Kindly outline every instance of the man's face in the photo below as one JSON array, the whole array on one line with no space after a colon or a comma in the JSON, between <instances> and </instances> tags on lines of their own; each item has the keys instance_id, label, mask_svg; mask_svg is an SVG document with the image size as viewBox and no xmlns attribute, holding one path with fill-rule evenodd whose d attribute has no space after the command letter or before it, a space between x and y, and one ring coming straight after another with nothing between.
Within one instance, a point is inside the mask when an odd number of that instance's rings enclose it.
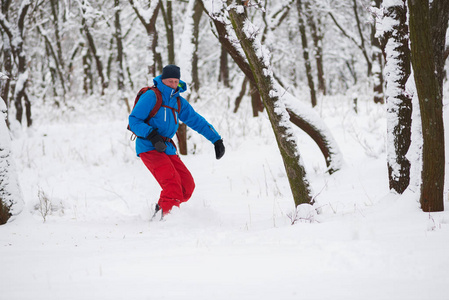
<instances>
[{"instance_id":1,"label":"man's face","mask_svg":"<svg viewBox=\"0 0 449 300\"><path fill-rule=\"evenodd\" d=\"M179 82L179 79L175 78L165 78L167 79L162 79L162 82L167 86L171 88L176 90L178 86Z\"/></svg>"}]
</instances>

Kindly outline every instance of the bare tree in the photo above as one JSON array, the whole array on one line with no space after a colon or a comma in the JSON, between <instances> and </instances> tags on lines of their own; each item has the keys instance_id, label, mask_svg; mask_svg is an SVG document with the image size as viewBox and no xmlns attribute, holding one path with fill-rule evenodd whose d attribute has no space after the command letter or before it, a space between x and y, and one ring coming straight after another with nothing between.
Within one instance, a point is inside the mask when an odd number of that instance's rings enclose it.
<instances>
[{"instance_id":1,"label":"bare tree","mask_svg":"<svg viewBox=\"0 0 449 300\"><path fill-rule=\"evenodd\" d=\"M361 24L359 16L357 3L356 0L352 0L352 7L355 19L356 19L356 25L359 36L359 42L350 34L343 27L337 19L332 12L328 12L329 15L334 23L343 35L355 44L359 48L362 53L366 63L367 67L367 75L371 77L372 71L372 63L369 57L368 50L366 47L365 39L362 31Z\"/></svg>"},{"instance_id":2,"label":"bare tree","mask_svg":"<svg viewBox=\"0 0 449 300\"><path fill-rule=\"evenodd\" d=\"M375 36L375 30L374 25L370 25L371 41L371 46L367 41L363 27L363 22L360 17L360 8L356 0L352 0L351 6L355 21L355 26L358 38L354 38L354 33L352 33L340 23L336 16L333 12L328 12L331 19L341 33L359 48L365 60L367 68L367 76L371 77L372 81L374 94L373 101L376 103L384 103L383 87L381 46ZM354 79L355 84L357 81L356 73L352 65L352 62L347 61L347 65ZM376 0L371 3L375 7L380 6L381 0Z\"/></svg>"},{"instance_id":3,"label":"bare tree","mask_svg":"<svg viewBox=\"0 0 449 300\"><path fill-rule=\"evenodd\" d=\"M18 14L17 25L15 26L9 22L1 12L0 16L0 25L8 38L8 44L11 48L17 67L17 78L15 85L13 97L16 110L16 120L22 123L23 113L24 111L22 101L23 100L25 107L25 112L28 127L32 125L31 110L31 104L26 89L28 80L27 63L26 52L24 48L24 41L25 19L32 2L28 0L24 0L21 5Z\"/></svg>"},{"instance_id":4,"label":"bare tree","mask_svg":"<svg viewBox=\"0 0 449 300\"><path fill-rule=\"evenodd\" d=\"M155 0L149 1L149 6L148 10L145 10L136 4L135 5L134 0L128 0L140 21L145 28L148 38L148 45L147 60L148 72L149 76L156 77L158 69L156 63L158 60L158 56L156 48L158 39L156 28L156 22L158 14L160 7L160 0ZM159 66L159 69L162 70L162 66Z\"/></svg>"}]
</instances>

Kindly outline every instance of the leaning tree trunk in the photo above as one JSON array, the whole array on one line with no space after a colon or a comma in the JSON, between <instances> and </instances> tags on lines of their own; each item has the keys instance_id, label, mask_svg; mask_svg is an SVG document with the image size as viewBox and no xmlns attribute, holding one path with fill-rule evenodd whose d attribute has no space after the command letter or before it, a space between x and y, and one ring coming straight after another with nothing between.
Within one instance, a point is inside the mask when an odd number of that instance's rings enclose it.
<instances>
[{"instance_id":1,"label":"leaning tree trunk","mask_svg":"<svg viewBox=\"0 0 449 300\"><path fill-rule=\"evenodd\" d=\"M343 159L335 141L331 137L324 134L325 130L322 128L317 128L316 125L319 122L314 122L311 120L307 120L303 117L295 113L293 109L287 108L290 118L291 122L296 125L309 135L315 142L321 151L324 157L327 168L328 173L332 174L340 169L343 163ZM303 111L308 109L307 107L303 107L299 110ZM314 115L310 112L308 115L310 117Z\"/></svg>"},{"instance_id":2,"label":"leaning tree trunk","mask_svg":"<svg viewBox=\"0 0 449 300\"><path fill-rule=\"evenodd\" d=\"M316 142L327 148L323 153L323 154L329 167L330 165L329 172L334 172L339 170L342 166L343 161L341 153L330 132L322 120L313 111L309 112L308 116L303 115L303 111L301 109L289 108L290 112L295 114L296 121L292 122L302 130L311 136L321 137L322 141ZM206 8L203 1L201 1L204 10L215 26L218 35L217 37L219 41L226 49L230 55L249 81L257 88L259 88L249 63L247 61L240 53L242 53L236 47L233 38L229 38L233 35L228 30L228 28L225 23L226 19L220 14L211 14ZM313 120L309 119L313 114ZM288 93L283 94L288 95Z\"/></svg>"},{"instance_id":3,"label":"leaning tree trunk","mask_svg":"<svg viewBox=\"0 0 449 300\"><path fill-rule=\"evenodd\" d=\"M428 0L424 0L418 1L408 0L410 15L410 28L411 58L416 86L420 107L422 125L423 143L423 149L422 182L420 199L421 209L426 212L437 211L444 211L444 205L443 194L444 190L445 158L444 138L443 107L442 87L440 84L437 71L440 67L435 65L435 61L438 61L432 40L432 30L431 17ZM449 14L447 0L434 0L433 5L437 6L441 5L440 10L446 14L446 22L442 24L445 31L447 28L447 15Z\"/></svg>"},{"instance_id":4,"label":"leaning tree trunk","mask_svg":"<svg viewBox=\"0 0 449 300\"><path fill-rule=\"evenodd\" d=\"M412 96L406 90L406 83L411 73L407 18L407 13L406 0L384 7L385 14L382 19L382 23L387 24L392 24L383 34L383 38L385 42L385 50L386 63L385 70L386 90L387 112L387 133L388 147L394 147L387 152L389 183L390 189L402 194L408 186L410 182L410 169L411 165L406 156L411 143Z\"/></svg>"},{"instance_id":5,"label":"leaning tree trunk","mask_svg":"<svg viewBox=\"0 0 449 300\"><path fill-rule=\"evenodd\" d=\"M237 3L235 7L230 7L229 14L233 27L248 60L258 88L268 114L284 164L295 204L297 206L303 203L312 203L312 197L310 187L306 177L306 173L304 167L302 166L297 145L293 137L291 128L289 126L288 115L282 102L279 97L279 93L275 89L273 76L266 70L270 69L263 57L257 55L256 49L261 49L262 45L258 44L254 36L248 35L251 24L243 12L236 9ZM255 34L254 30L251 34Z\"/></svg>"}]
</instances>

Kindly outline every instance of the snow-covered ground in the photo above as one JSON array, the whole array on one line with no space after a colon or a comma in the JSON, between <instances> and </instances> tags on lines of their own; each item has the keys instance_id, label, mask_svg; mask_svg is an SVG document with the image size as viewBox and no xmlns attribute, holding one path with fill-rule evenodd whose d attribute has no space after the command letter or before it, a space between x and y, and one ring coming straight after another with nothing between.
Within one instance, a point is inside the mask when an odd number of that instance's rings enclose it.
<instances>
[{"instance_id":1,"label":"snow-covered ground","mask_svg":"<svg viewBox=\"0 0 449 300\"><path fill-rule=\"evenodd\" d=\"M342 97L326 97L317 110L335 136L345 160L344 168L333 175L326 174L324 160L318 149L308 137L298 130L301 154L316 198L315 206L301 205L296 216L284 168L267 117L252 118L249 106L245 103L236 115L224 108L227 100L222 97L193 103L194 107L214 125L224 138L227 154L220 160L215 160L213 146L198 134L190 132L189 146L191 154L182 158L193 174L197 187L191 200L172 212L164 222L150 221L150 205L157 201L160 190L155 180L136 156L126 128L127 114L124 105L91 98L78 103L73 110L61 111L37 106L32 130L16 131L13 147L25 201L25 211L0 229L0 299L55 299L227 299L340 299L369 300L389 299L426 300L449 299L449 213L421 213L413 188L400 197L389 193L386 164L384 107L360 99L357 115L351 108L351 102Z\"/></svg>"}]
</instances>

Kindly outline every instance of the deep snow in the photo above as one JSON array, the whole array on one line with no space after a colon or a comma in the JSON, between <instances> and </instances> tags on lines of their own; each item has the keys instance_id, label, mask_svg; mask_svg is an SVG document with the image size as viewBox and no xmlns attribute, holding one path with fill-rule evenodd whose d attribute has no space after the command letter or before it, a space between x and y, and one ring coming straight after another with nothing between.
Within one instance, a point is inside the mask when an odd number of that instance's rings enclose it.
<instances>
[{"instance_id":1,"label":"deep snow","mask_svg":"<svg viewBox=\"0 0 449 300\"><path fill-rule=\"evenodd\" d=\"M351 101L341 96L321 99L317 112L322 116L341 149L345 163L343 169L330 176L326 174L324 160L318 149L307 136L297 130L301 154L316 197L315 207L301 205L296 223L292 225L294 207L283 165L267 117L252 118L248 98L236 115L222 107L229 100L217 91L217 95L207 95L193 106L213 124L224 138L227 152L221 160L215 160L213 146L198 134L190 132L189 146L191 154L182 158L193 174L197 187L191 200L172 212L164 222L149 222L151 203L156 202L161 189L136 156L126 128L127 116L124 106L114 102L92 98L79 101L73 110L60 111L41 106L35 108L35 124L31 130L14 132L13 148L25 201L25 211L6 225L0 227L0 299L237 299L420 299L449 299L449 212L427 214L420 211L416 194L410 189L401 197L388 193L385 146L385 108L359 98L359 114L351 110ZM50 200L52 208L45 221L40 211L45 204L39 204L44 197Z\"/></svg>"}]
</instances>

